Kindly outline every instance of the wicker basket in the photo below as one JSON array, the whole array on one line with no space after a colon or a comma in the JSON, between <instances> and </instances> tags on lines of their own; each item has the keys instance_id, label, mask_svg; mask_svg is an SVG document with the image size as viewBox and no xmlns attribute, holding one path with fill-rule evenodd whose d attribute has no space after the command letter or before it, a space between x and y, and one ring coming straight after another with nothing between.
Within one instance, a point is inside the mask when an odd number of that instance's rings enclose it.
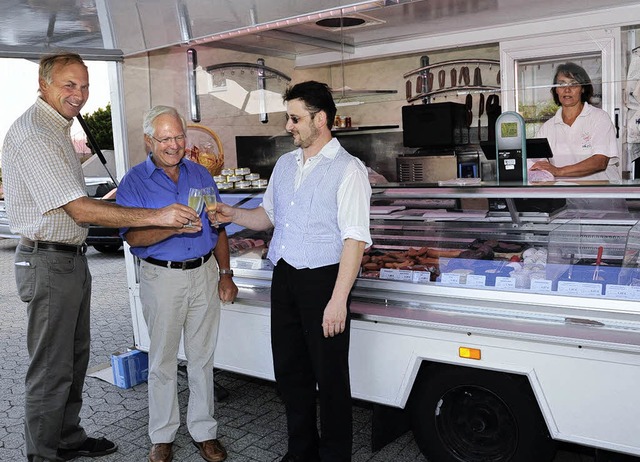
<instances>
[{"instance_id":1,"label":"wicker basket","mask_svg":"<svg viewBox=\"0 0 640 462\"><path fill-rule=\"evenodd\" d=\"M185 151L187 158L204 166L210 173L213 176L219 175L224 165L224 156L222 143L216 133L212 130L202 125L187 125L187 147Z\"/></svg>"}]
</instances>

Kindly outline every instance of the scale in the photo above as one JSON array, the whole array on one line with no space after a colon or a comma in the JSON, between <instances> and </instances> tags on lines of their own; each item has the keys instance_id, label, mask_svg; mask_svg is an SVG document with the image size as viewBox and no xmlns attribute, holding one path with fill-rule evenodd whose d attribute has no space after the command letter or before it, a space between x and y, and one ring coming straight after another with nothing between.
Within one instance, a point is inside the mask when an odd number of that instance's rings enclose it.
<instances>
[{"instance_id":1,"label":"scale","mask_svg":"<svg viewBox=\"0 0 640 462\"><path fill-rule=\"evenodd\" d=\"M497 118L495 127L496 139L496 160L497 164L496 173L496 178L498 185L501 182L515 182L525 184L527 183L527 160L526 147L525 124L523 117L515 111L508 111L503 113Z\"/></svg>"}]
</instances>

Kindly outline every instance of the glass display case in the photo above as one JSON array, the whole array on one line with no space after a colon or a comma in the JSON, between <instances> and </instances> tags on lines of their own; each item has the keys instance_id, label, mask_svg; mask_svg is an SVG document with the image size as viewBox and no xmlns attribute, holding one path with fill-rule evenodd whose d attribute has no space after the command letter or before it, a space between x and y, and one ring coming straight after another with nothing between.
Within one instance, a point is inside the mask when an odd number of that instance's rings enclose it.
<instances>
[{"instance_id":1,"label":"glass display case","mask_svg":"<svg viewBox=\"0 0 640 462\"><path fill-rule=\"evenodd\" d=\"M374 188L371 203L371 230L373 245L365 251L356 287L383 288L383 281L438 287L469 289L497 292L640 300L640 274L636 274L640 252L640 225L634 213L618 214L594 213L576 216L576 212L562 209L543 213L490 211L487 204L490 199L504 198L513 208L519 198L543 201L563 197L615 197L640 198L640 190L633 181L617 185L569 184L560 183L546 186L498 185L484 182L469 186L453 186L390 184ZM270 233L257 233L240 229L229 233L232 252L232 265L241 277L270 279L272 265L266 258ZM402 286L403 290L412 291L411 286Z\"/></svg>"}]
</instances>

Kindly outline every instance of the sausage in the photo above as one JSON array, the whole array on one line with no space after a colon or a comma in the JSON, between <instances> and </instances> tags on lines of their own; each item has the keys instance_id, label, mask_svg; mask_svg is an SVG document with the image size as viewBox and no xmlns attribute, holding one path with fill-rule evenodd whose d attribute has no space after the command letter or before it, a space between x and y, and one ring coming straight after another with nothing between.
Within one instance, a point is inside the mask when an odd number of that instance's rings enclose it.
<instances>
[{"instance_id":1,"label":"sausage","mask_svg":"<svg viewBox=\"0 0 640 462\"><path fill-rule=\"evenodd\" d=\"M378 271L381 267L382 266L378 263L373 263L369 262L371 263L366 263L361 266L366 270L373 271Z\"/></svg>"},{"instance_id":2,"label":"sausage","mask_svg":"<svg viewBox=\"0 0 640 462\"><path fill-rule=\"evenodd\" d=\"M434 258L444 257L445 258L457 258L460 254L462 250L454 249L434 249L430 248L427 253L427 256Z\"/></svg>"}]
</instances>

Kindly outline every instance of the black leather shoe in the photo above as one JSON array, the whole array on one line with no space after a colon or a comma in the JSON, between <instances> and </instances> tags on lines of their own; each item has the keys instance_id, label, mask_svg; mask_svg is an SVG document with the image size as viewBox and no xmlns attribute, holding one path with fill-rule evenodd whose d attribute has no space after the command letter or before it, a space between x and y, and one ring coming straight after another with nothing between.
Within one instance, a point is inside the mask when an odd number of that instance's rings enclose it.
<instances>
[{"instance_id":1,"label":"black leather shoe","mask_svg":"<svg viewBox=\"0 0 640 462\"><path fill-rule=\"evenodd\" d=\"M281 460L280 462L302 462L302 459L290 453L287 453Z\"/></svg>"},{"instance_id":2,"label":"black leather shoe","mask_svg":"<svg viewBox=\"0 0 640 462\"><path fill-rule=\"evenodd\" d=\"M107 455L115 452L118 448L116 444L102 437L100 438L94 438L88 437L79 447L67 449L58 449L58 458L59 458L65 461L71 460L77 457L95 457Z\"/></svg>"},{"instance_id":3,"label":"black leather shoe","mask_svg":"<svg viewBox=\"0 0 640 462\"><path fill-rule=\"evenodd\" d=\"M306 459L302 456L298 456L288 452L283 458L280 462L320 462L320 461L319 457L315 457L310 459Z\"/></svg>"}]
</instances>

